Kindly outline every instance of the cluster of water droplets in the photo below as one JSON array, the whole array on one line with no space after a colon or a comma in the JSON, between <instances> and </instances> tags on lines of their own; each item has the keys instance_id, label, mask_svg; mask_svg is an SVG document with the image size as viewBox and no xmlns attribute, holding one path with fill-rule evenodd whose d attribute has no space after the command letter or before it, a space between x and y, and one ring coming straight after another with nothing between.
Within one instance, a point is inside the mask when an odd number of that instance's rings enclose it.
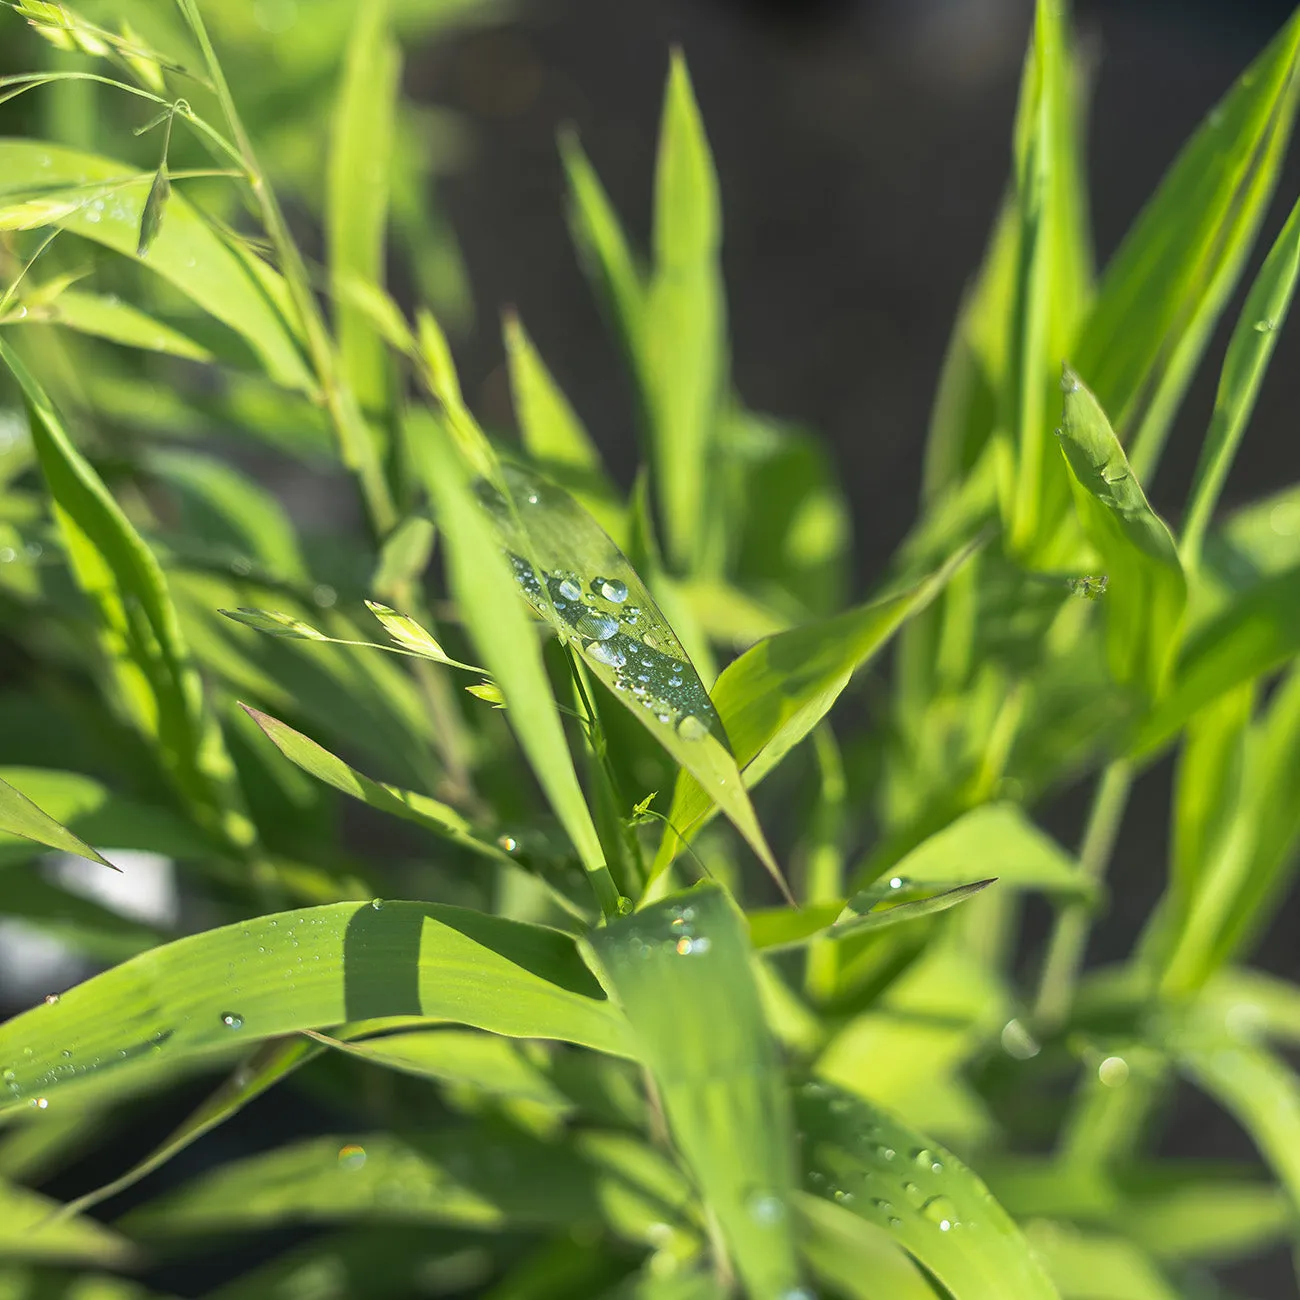
<instances>
[{"instance_id":1,"label":"cluster of water droplets","mask_svg":"<svg viewBox=\"0 0 1300 1300\"><path fill-rule=\"evenodd\" d=\"M696 909L689 904L672 906L667 912L647 915L645 921L627 936L627 947L632 954L642 959L649 959L658 953L682 957L701 956L711 951L712 941L707 935L698 934L695 929Z\"/></svg>"},{"instance_id":2,"label":"cluster of water droplets","mask_svg":"<svg viewBox=\"0 0 1300 1300\"><path fill-rule=\"evenodd\" d=\"M960 1218L956 1204L944 1189L945 1162L938 1154L926 1146L909 1146L851 1098L814 1081L801 1088L803 1098L824 1103L837 1120L834 1142L819 1153L826 1168L809 1167L805 1178L810 1191L859 1212L890 1230L903 1229L905 1218L914 1221L918 1216L942 1233L976 1228L975 1220Z\"/></svg>"},{"instance_id":3,"label":"cluster of water droplets","mask_svg":"<svg viewBox=\"0 0 1300 1300\"><path fill-rule=\"evenodd\" d=\"M640 606L628 603L629 589L623 580L599 575L585 582L578 573L558 568L539 576L527 559L513 552L507 552L514 576L529 603L545 617L552 611L577 636L585 656L612 671L612 685L651 713L662 725L672 725L685 741L702 740L714 726L716 713L702 683L687 661L683 648L661 620L650 617Z\"/></svg>"}]
</instances>

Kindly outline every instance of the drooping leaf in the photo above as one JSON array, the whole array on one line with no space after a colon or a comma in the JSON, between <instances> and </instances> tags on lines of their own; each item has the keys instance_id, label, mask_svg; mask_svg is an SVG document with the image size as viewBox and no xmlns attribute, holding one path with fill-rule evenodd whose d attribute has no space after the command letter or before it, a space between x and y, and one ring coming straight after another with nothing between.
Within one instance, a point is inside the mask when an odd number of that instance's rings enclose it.
<instances>
[{"instance_id":1,"label":"drooping leaf","mask_svg":"<svg viewBox=\"0 0 1300 1300\"><path fill-rule=\"evenodd\" d=\"M810 1083L798 1091L795 1119L802 1135L805 1185L817 1195L841 1205L888 1233L961 1300L1001 1300L1013 1294L1019 1300L1057 1300L1057 1291L1042 1270L1024 1237L976 1176L954 1156L861 1099L823 1083Z\"/></svg>"},{"instance_id":2,"label":"drooping leaf","mask_svg":"<svg viewBox=\"0 0 1300 1300\"><path fill-rule=\"evenodd\" d=\"M1174 542L1165 524L1152 510L1099 403L1072 372L1067 370L1063 382L1065 397L1060 446L1072 476L1075 504L1085 535L1102 559L1109 579L1105 600L1108 661L1117 683L1143 690L1153 699L1161 695L1176 648L1186 597L1186 583Z\"/></svg>"},{"instance_id":3,"label":"drooping leaf","mask_svg":"<svg viewBox=\"0 0 1300 1300\"><path fill-rule=\"evenodd\" d=\"M502 471L509 499L483 483L479 492L510 558L518 588L535 611L581 652L588 667L707 794L712 806L722 807L775 879L783 879L746 793L716 708L682 645L632 566L594 520L560 489L519 468L505 466Z\"/></svg>"},{"instance_id":4,"label":"drooping leaf","mask_svg":"<svg viewBox=\"0 0 1300 1300\"><path fill-rule=\"evenodd\" d=\"M44 1096L52 1107L75 1094L94 1095L97 1086L144 1086L155 1073L241 1050L270 1037L377 1016L408 1015L444 1018L511 1035L561 1038L620 1054L630 1052L624 1025L582 965L568 935L440 904L386 902L337 904L273 915L188 937L154 949L65 992L56 1004L40 1006L0 1026L0 1069L6 1070L7 1095L0 1093L0 1112Z\"/></svg>"},{"instance_id":5,"label":"drooping leaf","mask_svg":"<svg viewBox=\"0 0 1300 1300\"><path fill-rule=\"evenodd\" d=\"M651 1073L678 1148L726 1240L736 1268L750 1295L772 1299L797 1293L798 1275L791 1220L794 1185L794 1145L786 1089L762 1012L742 920L723 890L709 884L666 899L592 934L589 941L604 982L627 1014L639 1055Z\"/></svg>"},{"instance_id":6,"label":"drooping leaf","mask_svg":"<svg viewBox=\"0 0 1300 1300\"><path fill-rule=\"evenodd\" d=\"M204 696L203 685L186 644L162 569L90 464L72 444L46 394L11 349L0 340L0 357L20 383L27 404L32 438L51 497L74 577L94 608L100 645L112 669L116 691L138 729L155 743L165 768L204 828L237 845L249 845L256 833L244 813L234 768Z\"/></svg>"},{"instance_id":7,"label":"drooping leaf","mask_svg":"<svg viewBox=\"0 0 1300 1300\"><path fill-rule=\"evenodd\" d=\"M21 319L25 322L54 324L130 347L159 352L196 361L209 361L213 359L211 351L171 325L155 319L137 307L113 297L66 289L49 303L28 308Z\"/></svg>"},{"instance_id":8,"label":"drooping leaf","mask_svg":"<svg viewBox=\"0 0 1300 1300\"><path fill-rule=\"evenodd\" d=\"M247 262L223 242L182 195L171 196L167 219L143 262L211 315L245 339L272 378L284 386L310 391L315 387L293 336L275 302L283 300L283 282L279 298L268 298L263 286L279 281L275 272L265 266L254 276ZM0 139L0 203L34 192L57 195L63 187L101 185L104 197L78 201L71 210L53 213L48 221L130 257L135 257L148 176L118 162L40 140Z\"/></svg>"}]
</instances>

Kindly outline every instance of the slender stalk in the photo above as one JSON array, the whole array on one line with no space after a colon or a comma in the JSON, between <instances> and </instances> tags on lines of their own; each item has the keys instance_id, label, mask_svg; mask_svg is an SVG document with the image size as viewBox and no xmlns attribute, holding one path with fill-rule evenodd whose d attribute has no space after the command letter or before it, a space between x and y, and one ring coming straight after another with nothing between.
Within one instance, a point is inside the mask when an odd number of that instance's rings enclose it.
<instances>
[{"instance_id":1,"label":"slender stalk","mask_svg":"<svg viewBox=\"0 0 1300 1300\"><path fill-rule=\"evenodd\" d=\"M1040 1032L1050 1032L1060 1027L1069 1013L1091 923L1091 907L1086 901L1066 905L1058 915L1044 963L1033 1018ZM1097 786L1080 850L1080 870L1087 880L1094 883L1100 882L1108 866L1126 806L1133 776L1131 765L1126 760L1115 760L1104 770Z\"/></svg>"},{"instance_id":2,"label":"slender stalk","mask_svg":"<svg viewBox=\"0 0 1300 1300\"><path fill-rule=\"evenodd\" d=\"M845 817L846 784L841 753L829 726L823 724L813 732L813 741L821 782L820 796L815 816L813 844L807 862L804 893L806 902L811 905L843 899L844 881L844 856L842 842ZM836 940L818 939L809 944L804 981L806 992L815 999L828 999L834 994L839 974L839 948Z\"/></svg>"}]
</instances>

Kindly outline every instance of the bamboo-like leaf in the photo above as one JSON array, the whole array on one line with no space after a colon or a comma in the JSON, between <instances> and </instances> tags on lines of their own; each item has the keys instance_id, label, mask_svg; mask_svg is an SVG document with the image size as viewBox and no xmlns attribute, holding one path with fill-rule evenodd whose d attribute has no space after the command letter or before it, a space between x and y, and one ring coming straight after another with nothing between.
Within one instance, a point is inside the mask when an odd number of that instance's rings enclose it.
<instances>
[{"instance_id":1,"label":"bamboo-like leaf","mask_svg":"<svg viewBox=\"0 0 1300 1300\"><path fill-rule=\"evenodd\" d=\"M226 245L182 195L173 195L168 204L168 216L144 262L208 313L243 337L273 379L287 387L311 391L314 385L291 332L276 304L283 300L283 284L268 266L254 275L245 259ZM134 258L136 252L143 206L147 196L145 176L120 163L39 140L0 139L0 204L19 196L43 193L57 197L60 187L98 185L104 187L104 197L77 200L71 210L51 214L46 221ZM266 287L279 285L280 295L268 297Z\"/></svg>"},{"instance_id":2,"label":"bamboo-like leaf","mask_svg":"<svg viewBox=\"0 0 1300 1300\"><path fill-rule=\"evenodd\" d=\"M154 949L65 992L57 1003L37 1007L0 1026L1 1113L43 1098L54 1108L76 1095L93 1096L100 1087L142 1087L159 1073L233 1052L276 1036L381 1016L439 1017L515 1036L555 1037L623 1055L631 1052L624 1023L579 960L571 939L558 932L445 905L377 901L344 903L273 915L188 937Z\"/></svg>"},{"instance_id":3,"label":"bamboo-like leaf","mask_svg":"<svg viewBox=\"0 0 1300 1300\"><path fill-rule=\"evenodd\" d=\"M761 1009L742 920L723 891L710 884L679 894L592 934L590 944L605 984L627 1013L641 1058L652 1073L673 1137L721 1231L749 1295L766 1300L798 1294L798 1274L791 1221L794 1186L794 1153L787 1094Z\"/></svg>"},{"instance_id":4,"label":"bamboo-like leaf","mask_svg":"<svg viewBox=\"0 0 1300 1300\"><path fill-rule=\"evenodd\" d=\"M334 316L342 369L362 409L372 412L387 410L391 397L389 368L383 344L366 314L355 306L344 286L348 281L381 287L385 278L385 239L395 114L400 87L401 52L390 31L388 0L375 0L357 7L354 25L346 45L347 57L334 109L327 172L326 226L329 268L335 297Z\"/></svg>"},{"instance_id":5,"label":"bamboo-like leaf","mask_svg":"<svg viewBox=\"0 0 1300 1300\"><path fill-rule=\"evenodd\" d=\"M924 1274L886 1231L847 1208L806 1193L797 1194L796 1200L800 1229L800 1249L818 1278L841 1294L861 1300L934 1300L934 1291Z\"/></svg>"},{"instance_id":6,"label":"bamboo-like leaf","mask_svg":"<svg viewBox=\"0 0 1300 1300\"><path fill-rule=\"evenodd\" d=\"M197 361L210 361L214 356L209 350L173 327L155 319L136 307L116 298L68 289L46 304L29 308L21 319L28 323L51 323L129 347L153 351Z\"/></svg>"},{"instance_id":7,"label":"bamboo-like leaf","mask_svg":"<svg viewBox=\"0 0 1300 1300\"><path fill-rule=\"evenodd\" d=\"M54 506L74 577L95 608L100 643L113 671L117 692L137 727L156 744L167 771L205 829L220 834L235 845L249 845L256 833L242 810L242 795L222 735L207 705L198 671L189 654L161 567L94 470L69 439L49 399L16 355L0 340L0 358L18 379L27 404L33 442Z\"/></svg>"},{"instance_id":8,"label":"bamboo-like leaf","mask_svg":"<svg viewBox=\"0 0 1300 1300\"><path fill-rule=\"evenodd\" d=\"M462 615L507 707L507 716L547 797L573 843L606 915L618 914L619 895L605 863L597 832L578 780L535 634L518 596L518 586L487 517L475 497L457 449L437 421L429 420L413 438L412 452L437 511L439 523L447 539L450 583Z\"/></svg>"},{"instance_id":9,"label":"bamboo-like leaf","mask_svg":"<svg viewBox=\"0 0 1300 1300\"><path fill-rule=\"evenodd\" d=\"M0 778L0 832L21 837L32 842L85 858L114 870L119 870L93 848L6 781Z\"/></svg>"},{"instance_id":10,"label":"bamboo-like leaf","mask_svg":"<svg viewBox=\"0 0 1300 1300\"><path fill-rule=\"evenodd\" d=\"M1237 81L1182 150L1105 271L1094 310L1085 322L1074 363L1131 452L1139 479L1153 469L1170 422L1220 312L1233 289L1275 187L1292 128L1299 85L1296 69L1300 48L1300 15L1295 15Z\"/></svg>"},{"instance_id":11,"label":"bamboo-like leaf","mask_svg":"<svg viewBox=\"0 0 1300 1300\"><path fill-rule=\"evenodd\" d=\"M59 1204L36 1192L0 1181L0 1259L44 1260L66 1264L94 1264L117 1266L129 1264L135 1254L132 1244L115 1232L100 1224L84 1218L55 1219Z\"/></svg>"},{"instance_id":12,"label":"bamboo-like leaf","mask_svg":"<svg viewBox=\"0 0 1300 1300\"><path fill-rule=\"evenodd\" d=\"M1296 205L1265 260L1247 296L1225 356L1211 422L1205 438L1189 498L1181 543L1184 562L1190 570L1198 567L1204 535L1252 412L1280 331L1286 319L1300 271L1300 203Z\"/></svg>"},{"instance_id":13,"label":"bamboo-like leaf","mask_svg":"<svg viewBox=\"0 0 1300 1300\"><path fill-rule=\"evenodd\" d=\"M590 516L564 491L522 470L506 465L502 470L509 500L484 482L479 491L507 551L519 590L538 614L565 640L580 650L589 669L638 720L736 826L778 883L784 881L755 815L712 700L681 643L629 562Z\"/></svg>"},{"instance_id":14,"label":"bamboo-like leaf","mask_svg":"<svg viewBox=\"0 0 1300 1300\"><path fill-rule=\"evenodd\" d=\"M1099 403L1072 372L1067 370L1064 377L1065 399L1060 444L1073 480L1075 504L1085 535L1101 556L1109 581L1106 598L1108 660L1116 682L1140 689L1153 699L1162 693L1178 640L1186 598L1186 583L1176 548L1167 527L1152 510Z\"/></svg>"},{"instance_id":15,"label":"bamboo-like leaf","mask_svg":"<svg viewBox=\"0 0 1300 1300\"><path fill-rule=\"evenodd\" d=\"M1020 1232L977 1177L951 1154L859 1098L823 1083L810 1083L798 1092L795 1117L801 1134L806 1186L817 1195L840 1204L888 1233L961 1300L1002 1300L1013 1295L1019 1300L1057 1300L1057 1292L1040 1267Z\"/></svg>"},{"instance_id":16,"label":"bamboo-like leaf","mask_svg":"<svg viewBox=\"0 0 1300 1300\"><path fill-rule=\"evenodd\" d=\"M899 626L929 603L971 552L968 548L928 579L906 591L762 640L725 668L712 690L713 703L729 737L746 786L753 787L824 718L856 672L882 648ZM688 771L678 775L666 831L653 867L657 875L677 853L681 838L688 838L714 812L715 802L711 793Z\"/></svg>"},{"instance_id":17,"label":"bamboo-like leaf","mask_svg":"<svg viewBox=\"0 0 1300 1300\"><path fill-rule=\"evenodd\" d=\"M714 447L726 383L725 308L719 262L721 223L717 178L684 60L679 51L673 55L665 93L655 185L654 266L645 315L642 374L651 419L657 483L662 497L667 550L680 570L696 568L701 541L712 529L706 517Z\"/></svg>"}]
</instances>

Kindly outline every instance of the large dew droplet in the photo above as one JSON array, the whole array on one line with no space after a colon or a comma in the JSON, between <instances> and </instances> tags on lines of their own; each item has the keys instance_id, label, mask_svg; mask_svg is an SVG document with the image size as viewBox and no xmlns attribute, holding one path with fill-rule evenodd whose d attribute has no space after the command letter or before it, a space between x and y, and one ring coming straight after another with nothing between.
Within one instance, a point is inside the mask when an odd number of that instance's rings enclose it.
<instances>
[{"instance_id":1,"label":"large dew droplet","mask_svg":"<svg viewBox=\"0 0 1300 1300\"><path fill-rule=\"evenodd\" d=\"M580 601L582 594L581 588L572 578L564 578L559 583L558 590L565 600L573 602Z\"/></svg>"},{"instance_id":2,"label":"large dew droplet","mask_svg":"<svg viewBox=\"0 0 1300 1300\"><path fill-rule=\"evenodd\" d=\"M628 593L627 585L618 579L597 578L592 585L594 591L605 599L619 605L625 601Z\"/></svg>"},{"instance_id":3,"label":"large dew droplet","mask_svg":"<svg viewBox=\"0 0 1300 1300\"><path fill-rule=\"evenodd\" d=\"M596 641L607 641L617 633L619 627L618 620L608 615L585 609L573 624L579 633Z\"/></svg>"},{"instance_id":4,"label":"large dew droplet","mask_svg":"<svg viewBox=\"0 0 1300 1300\"><path fill-rule=\"evenodd\" d=\"M771 1192L755 1193L749 1200L747 1207L751 1218L757 1223L764 1225L771 1225L779 1222L785 1217L785 1206L781 1198Z\"/></svg>"},{"instance_id":5,"label":"large dew droplet","mask_svg":"<svg viewBox=\"0 0 1300 1300\"><path fill-rule=\"evenodd\" d=\"M338 1151L338 1164L341 1169L349 1171L359 1170L366 1163L367 1155L363 1146L356 1144L346 1144Z\"/></svg>"},{"instance_id":6,"label":"large dew droplet","mask_svg":"<svg viewBox=\"0 0 1300 1300\"><path fill-rule=\"evenodd\" d=\"M626 655L616 646L612 644L607 640L593 640L586 643L583 648L588 656L613 668L622 668L626 663Z\"/></svg>"},{"instance_id":7,"label":"large dew droplet","mask_svg":"<svg viewBox=\"0 0 1300 1300\"><path fill-rule=\"evenodd\" d=\"M221 1015L220 1020L223 1025L228 1028L234 1030L238 1030L242 1028L244 1023L242 1016L237 1013L231 1012L226 1012Z\"/></svg>"},{"instance_id":8,"label":"large dew droplet","mask_svg":"<svg viewBox=\"0 0 1300 1300\"><path fill-rule=\"evenodd\" d=\"M708 733L708 728L700 718L692 714L687 714L681 718L677 725L678 735L684 740L693 742L703 740Z\"/></svg>"}]
</instances>

